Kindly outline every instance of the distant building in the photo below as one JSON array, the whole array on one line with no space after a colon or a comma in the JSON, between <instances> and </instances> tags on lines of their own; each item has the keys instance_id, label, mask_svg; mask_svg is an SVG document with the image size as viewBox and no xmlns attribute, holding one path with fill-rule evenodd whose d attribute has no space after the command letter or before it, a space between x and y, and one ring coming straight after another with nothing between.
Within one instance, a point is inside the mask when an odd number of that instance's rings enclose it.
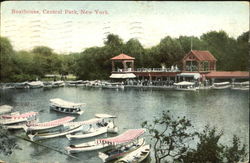
<instances>
[{"instance_id":1,"label":"distant building","mask_svg":"<svg viewBox=\"0 0 250 163\"><path fill-rule=\"evenodd\" d=\"M216 59L209 51L205 51L191 50L190 52L186 54L184 58L182 59L183 67L183 71L192 72L205 72L216 71Z\"/></svg>"},{"instance_id":2,"label":"distant building","mask_svg":"<svg viewBox=\"0 0 250 163\"><path fill-rule=\"evenodd\" d=\"M135 58L129 56L125 54L121 54L112 58L111 57L112 67L112 73L110 77L112 79L131 79L135 78L141 81L146 81L149 83L164 83L170 83L177 82L185 80L186 81L196 81L198 82L209 81L210 85L216 81L230 81L234 82L235 80L242 81L249 79L249 72L245 71L216 71L216 65L217 59L208 51L192 50L186 54L182 60L183 66L183 70L179 70L178 66L171 66L171 68L164 68L166 67L158 68L139 68L135 69L134 62Z\"/></svg>"}]
</instances>

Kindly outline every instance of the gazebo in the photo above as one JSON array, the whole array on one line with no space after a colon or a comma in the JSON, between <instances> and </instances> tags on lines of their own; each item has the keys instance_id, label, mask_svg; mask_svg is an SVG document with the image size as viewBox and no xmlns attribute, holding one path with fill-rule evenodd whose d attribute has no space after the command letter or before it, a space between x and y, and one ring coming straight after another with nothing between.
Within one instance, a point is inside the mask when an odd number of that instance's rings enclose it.
<instances>
[{"instance_id":1,"label":"gazebo","mask_svg":"<svg viewBox=\"0 0 250 163\"><path fill-rule=\"evenodd\" d=\"M122 79L135 78L136 76L132 73L134 70L134 62L135 58L122 53L122 54L119 55L112 58L111 57L112 65L112 73L110 77L110 78L117 79ZM116 67L117 65L117 63L122 63L122 67Z\"/></svg>"},{"instance_id":2,"label":"gazebo","mask_svg":"<svg viewBox=\"0 0 250 163\"><path fill-rule=\"evenodd\" d=\"M112 72L115 72L115 63L118 62L122 63L123 67L122 69L118 69L117 71L119 72L134 71L134 62L135 58L134 58L122 53L122 54L119 55L112 58L111 57L112 65ZM130 63L130 65L126 64L129 63Z\"/></svg>"}]
</instances>

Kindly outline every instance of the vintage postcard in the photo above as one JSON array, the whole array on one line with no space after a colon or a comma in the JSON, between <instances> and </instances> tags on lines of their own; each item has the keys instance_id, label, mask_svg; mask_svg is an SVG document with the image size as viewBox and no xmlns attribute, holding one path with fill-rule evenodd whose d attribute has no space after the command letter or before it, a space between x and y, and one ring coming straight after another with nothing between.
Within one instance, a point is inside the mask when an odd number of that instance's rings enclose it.
<instances>
[{"instance_id":1,"label":"vintage postcard","mask_svg":"<svg viewBox=\"0 0 250 163\"><path fill-rule=\"evenodd\" d=\"M177 163L249 163L249 22L249 1L170 1L15 1L1 2L0 91L0 163L63 163L74 162L97 163L105 162L126 163L136 162Z\"/></svg>"}]
</instances>

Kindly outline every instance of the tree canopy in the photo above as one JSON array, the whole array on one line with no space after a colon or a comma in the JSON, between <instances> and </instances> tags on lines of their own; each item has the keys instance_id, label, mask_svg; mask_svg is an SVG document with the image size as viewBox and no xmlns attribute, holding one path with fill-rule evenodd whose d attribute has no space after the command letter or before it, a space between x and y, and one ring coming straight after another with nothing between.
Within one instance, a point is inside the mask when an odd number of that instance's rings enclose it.
<instances>
[{"instance_id":1,"label":"tree canopy","mask_svg":"<svg viewBox=\"0 0 250 163\"><path fill-rule=\"evenodd\" d=\"M110 58L111 58L122 53L135 57L135 67L140 68L158 68L162 65L169 67L172 65L178 65L178 67L182 67L181 60L185 54L192 50L208 50L214 55L217 60L217 70L226 71L248 71L249 31L245 32L235 39L231 37L225 31L211 31L203 34L201 37L185 36L180 36L177 38L173 38L169 36L165 36L160 42L160 43L152 47L148 48L143 47L139 40L135 39L131 39L125 42L117 35L110 33L104 41L104 46L100 47L90 47L79 53L73 53L68 55L56 54L51 48L43 46L34 47L31 51L14 51L10 42L7 38L1 37L1 42L0 46L1 54L1 82L14 81L19 81L32 80L43 77L46 74L58 74L65 75L70 73L75 75L80 79L86 80L95 79L108 79L111 71L111 65Z\"/></svg>"}]
</instances>

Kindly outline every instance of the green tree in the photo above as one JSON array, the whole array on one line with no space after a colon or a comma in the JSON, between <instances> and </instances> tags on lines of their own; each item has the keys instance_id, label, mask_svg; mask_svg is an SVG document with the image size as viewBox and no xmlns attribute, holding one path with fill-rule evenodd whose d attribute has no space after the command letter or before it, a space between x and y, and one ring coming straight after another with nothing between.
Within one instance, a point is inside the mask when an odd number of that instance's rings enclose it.
<instances>
[{"instance_id":1,"label":"green tree","mask_svg":"<svg viewBox=\"0 0 250 163\"><path fill-rule=\"evenodd\" d=\"M140 42L138 41L140 40L135 39L132 39L128 40L124 47L124 52L129 55L133 57L135 57L135 62L138 64L135 64L139 67L145 67L146 65L144 63L144 59L145 61L144 56L144 49Z\"/></svg>"},{"instance_id":2,"label":"green tree","mask_svg":"<svg viewBox=\"0 0 250 163\"><path fill-rule=\"evenodd\" d=\"M172 65L176 65L177 64L180 68L181 64L181 60L184 56L184 52L179 41L177 39L173 39L169 36L166 37L160 41L159 45L156 46L155 49L156 50L154 55L155 55L157 63L159 64L158 67L162 64L164 64L169 67Z\"/></svg>"},{"instance_id":3,"label":"green tree","mask_svg":"<svg viewBox=\"0 0 250 163\"><path fill-rule=\"evenodd\" d=\"M5 154L3 155L8 155L12 154L13 150L17 148L18 147L16 143L16 138L12 136L11 135L6 128L4 128L1 124L0 127L0 144L1 148L0 149L0 153Z\"/></svg>"},{"instance_id":4,"label":"green tree","mask_svg":"<svg viewBox=\"0 0 250 163\"><path fill-rule=\"evenodd\" d=\"M191 122L184 117L180 118L181 117L175 118L171 115L169 111L165 112L164 110L161 115L160 118L155 118L152 124L151 124L146 121L142 123L142 127L145 127L149 132L151 138L154 142L153 147L154 151L154 155L156 163L160 163L163 159L168 158L164 161L166 161L170 159L175 159L183 155L187 152L189 148L187 143L194 138L194 133L189 132L189 131L192 127Z\"/></svg>"},{"instance_id":5,"label":"green tree","mask_svg":"<svg viewBox=\"0 0 250 163\"><path fill-rule=\"evenodd\" d=\"M10 42L7 38L3 37L0 37L0 69L0 80L5 82L10 80L14 73L14 70L13 70L15 66L13 62L13 57L15 52L14 51L12 46Z\"/></svg>"},{"instance_id":6,"label":"green tree","mask_svg":"<svg viewBox=\"0 0 250 163\"><path fill-rule=\"evenodd\" d=\"M235 61L236 61L235 64L235 69L237 70L248 71L249 69L249 42L250 44L249 37L249 31L248 31L246 32L245 32L237 38L237 47L238 47L237 49Z\"/></svg>"},{"instance_id":7,"label":"green tree","mask_svg":"<svg viewBox=\"0 0 250 163\"><path fill-rule=\"evenodd\" d=\"M208 126L206 126L204 130L200 133L197 133L199 141L197 145L197 148L189 151L186 155L183 155L178 158L178 160L181 160L186 163L192 162L193 163L219 163L223 162L223 152L224 146L218 143L221 137L223 134L222 130L218 132L215 127L211 128Z\"/></svg>"},{"instance_id":8,"label":"green tree","mask_svg":"<svg viewBox=\"0 0 250 163\"><path fill-rule=\"evenodd\" d=\"M236 70L235 67L235 61L238 60L238 57L241 57L241 54L238 54L237 50L237 46L236 41L234 38L230 38L226 32L224 31L218 31L220 32L215 31L211 31L211 32L206 33L201 36L201 39L206 42L207 46L207 50L209 50L217 59L217 70L223 70L225 71Z\"/></svg>"},{"instance_id":9,"label":"green tree","mask_svg":"<svg viewBox=\"0 0 250 163\"><path fill-rule=\"evenodd\" d=\"M32 51L32 53L36 54L40 54L44 56L48 56L52 55L53 51L51 48L44 46L36 46L38 47L34 47Z\"/></svg>"},{"instance_id":10,"label":"green tree","mask_svg":"<svg viewBox=\"0 0 250 163\"><path fill-rule=\"evenodd\" d=\"M247 154L246 150L246 146L245 144L241 145L241 142L239 138L235 135L233 137L233 145L230 147L226 147L225 150L224 154L227 160L227 163L235 163L240 161L244 161L245 157L246 159Z\"/></svg>"}]
</instances>

